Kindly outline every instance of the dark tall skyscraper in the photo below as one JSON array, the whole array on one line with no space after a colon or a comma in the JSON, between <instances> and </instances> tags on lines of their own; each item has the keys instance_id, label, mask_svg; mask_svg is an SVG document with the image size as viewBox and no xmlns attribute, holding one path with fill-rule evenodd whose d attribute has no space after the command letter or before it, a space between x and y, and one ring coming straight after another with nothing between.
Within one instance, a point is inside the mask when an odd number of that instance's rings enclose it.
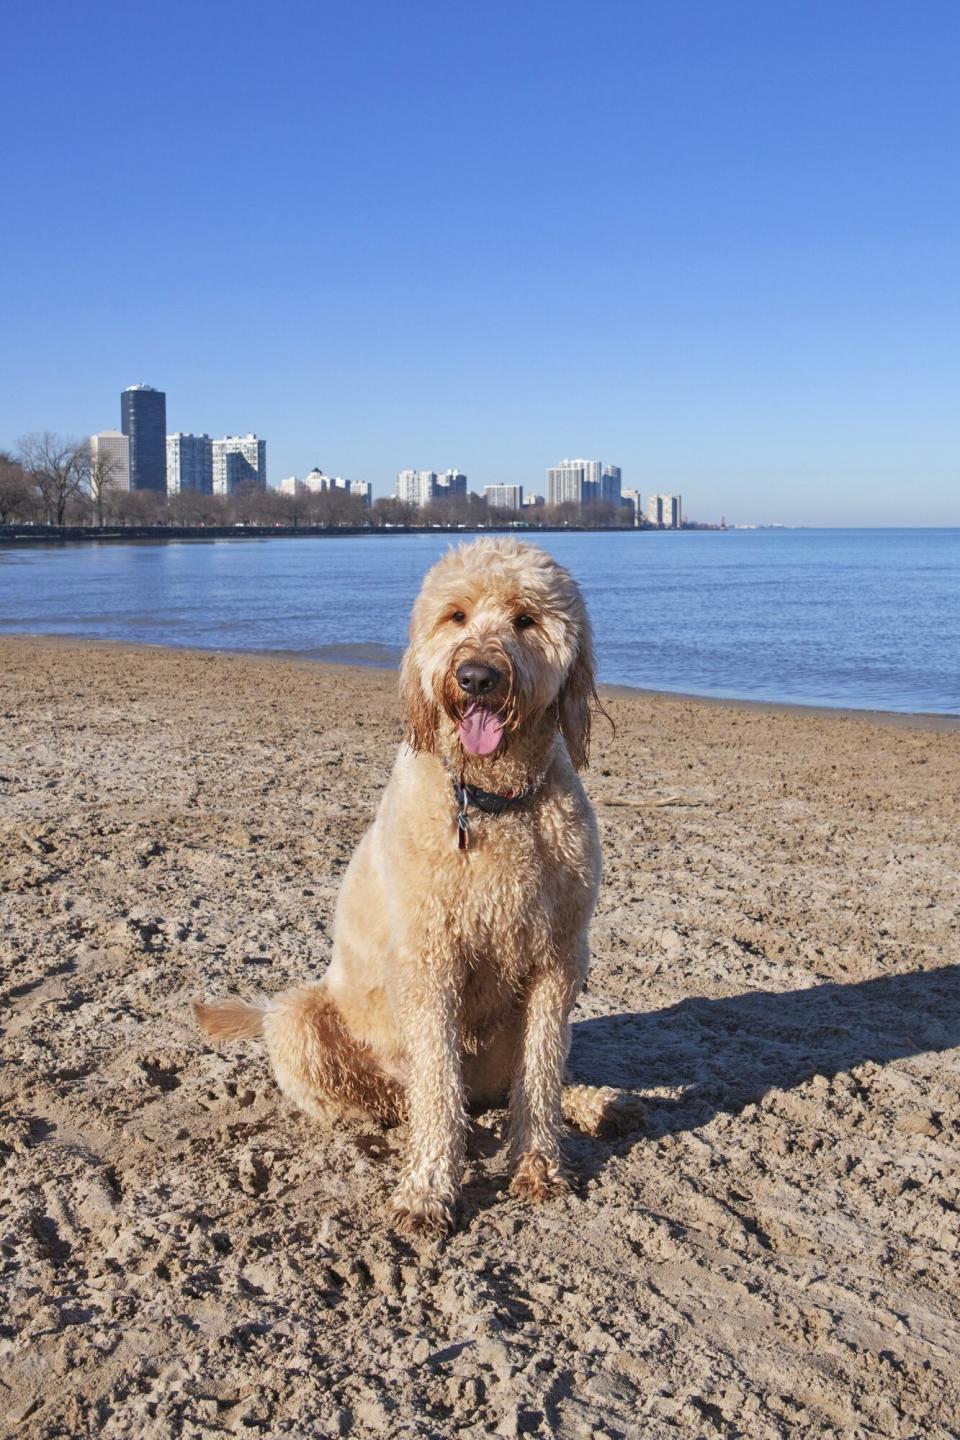
<instances>
[{"instance_id":1,"label":"dark tall skyscraper","mask_svg":"<svg viewBox=\"0 0 960 1440\"><path fill-rule=\"evenodd\" d=\"M166 491L166 418L165 393L146 385L139 384L128 388L121 393L121 432L129 438L129 462L130 490Z\"/></svg>"}]
</instances>

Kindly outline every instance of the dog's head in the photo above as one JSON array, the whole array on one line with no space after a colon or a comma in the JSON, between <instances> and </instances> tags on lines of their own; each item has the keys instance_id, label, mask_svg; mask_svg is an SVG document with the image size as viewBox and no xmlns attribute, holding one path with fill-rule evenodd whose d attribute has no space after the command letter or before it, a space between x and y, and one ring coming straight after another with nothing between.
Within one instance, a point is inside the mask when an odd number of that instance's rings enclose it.
<instances>
[{"instance_id":1,"label":"dog's head","mask_svg":"<svg viewBox=\"0 0 960 1440\"><path fill-rule=\"evenodd\" d=\"M483 540L449 551L426 575L412 613L409 644L401 669L401 693L408 717L410 742L414 749L449 752L458 746L472 756L495 756L529 723L553 710L576 769L587 764L592 709L597 703L590 626L580 591L570 574L541 549L512 540Z\"/></svg>"}]
</instances>

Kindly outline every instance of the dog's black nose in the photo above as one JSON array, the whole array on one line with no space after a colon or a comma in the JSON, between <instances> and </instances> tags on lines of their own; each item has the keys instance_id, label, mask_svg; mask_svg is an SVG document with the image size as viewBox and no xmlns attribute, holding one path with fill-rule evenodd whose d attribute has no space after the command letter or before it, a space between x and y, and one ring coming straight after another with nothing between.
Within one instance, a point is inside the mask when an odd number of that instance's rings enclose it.
<instances>
[{"instance_id":1,"label":"dog's black nose","mask_svg":"<svg viewBox=\"0 0 960 1440\"><path fill-rule=\"evenodd\" d=\"M495 689L501 678L501 672L494 667L480 662L466 661L457 668L456 677L460 688L468 694L474 696L486 695Z\"/></svg>"}]
</instances>

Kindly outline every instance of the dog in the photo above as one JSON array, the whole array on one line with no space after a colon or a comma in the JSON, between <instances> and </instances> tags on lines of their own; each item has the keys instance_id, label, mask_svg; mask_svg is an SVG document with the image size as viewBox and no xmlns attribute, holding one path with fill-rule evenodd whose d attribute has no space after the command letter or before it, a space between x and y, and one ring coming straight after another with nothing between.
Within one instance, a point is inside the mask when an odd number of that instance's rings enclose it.
<instances>
[{"instance_id":1,"label":"dog","mask_svg":"<svg viewBox=\"0 0 960 1440\"><path fill-rule=\"evenodd\" d=\"M257 1004L234 999L194 1004L195 1019L208 1035L225 1039L264 1035L279 1088L309 1115L408 1123L407 1155L392 1203L396 1228L444 1232L452 1226L463 1171L468 1107L509 1101L510 1192L526 1201L540 1201L569 1189L560 1151L564 1116L589 1134L617 1128L630 1100L608 1087L564 1086L570 1011L588 975L588 929L601 881L601 855L596 820L577 773L587 765L592 717L599 711L591 630L581 592L570 574L543 550L513 539L484 539L449 550L427 574L414 605L399 685L408 730L375 817L352 856L337 902L331 964L320 981Z\"/></svg>"}]
</instances>

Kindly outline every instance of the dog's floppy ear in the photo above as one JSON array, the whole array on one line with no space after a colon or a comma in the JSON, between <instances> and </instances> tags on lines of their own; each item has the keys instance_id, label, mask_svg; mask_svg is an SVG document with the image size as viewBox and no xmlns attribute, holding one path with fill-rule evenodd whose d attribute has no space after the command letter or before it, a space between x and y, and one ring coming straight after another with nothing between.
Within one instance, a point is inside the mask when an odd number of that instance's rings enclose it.
<instances>
[{"instance_id":1,"label":"dog's floppy ear","mask_svg":"<svg viewBox=\"0 0 960 1440\"><path fill-rule=\"evenodd\" d=\"M414 648L411 643L403 656L400 673L400 696L405 715L408 742L415 751L432 751L434 747L436 724L436 704L424 694L414 655Z\"/></svg>"},{"instance_id":2,"label":"dog's floppy ear","mask_svg":"<svg viewBox=\"0 0 960 1440\"><path fill-rule=\"evenodd\" d=\"M561 689L558 699L558 711L559 727L576 771L585 768L588 762L592 715L594 710L602 710L596 690L595 667L589 623L585 622L581 630L577 657Z\"/></svg>"}]
</instances>

